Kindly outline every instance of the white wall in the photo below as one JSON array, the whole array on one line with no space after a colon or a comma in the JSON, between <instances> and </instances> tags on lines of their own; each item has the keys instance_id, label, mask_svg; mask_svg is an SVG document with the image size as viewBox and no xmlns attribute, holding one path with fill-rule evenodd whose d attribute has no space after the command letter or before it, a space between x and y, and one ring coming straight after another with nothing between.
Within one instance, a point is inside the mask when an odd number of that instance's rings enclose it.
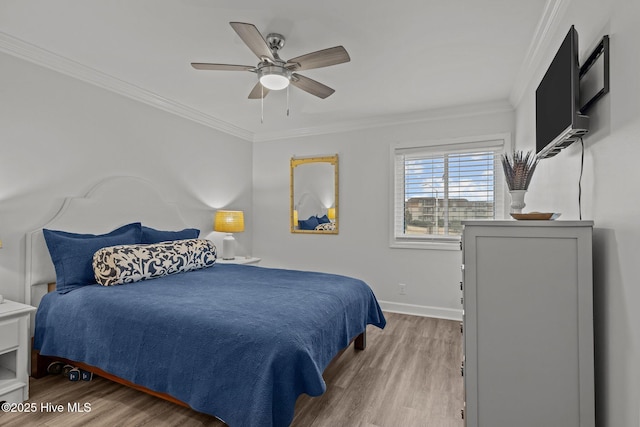
<instances>
[{"instance_id":1,"label":"white wall","mask_svg":"<svg viewBox=\"0 0 640 427\"><path fill-rule=\"evenodd\" d=\"M254 255L263 258L262 266L296 268L345 274L363 279L373 288L379 300L389 303L386 307L417 313L456 317L460 316L460 295L459 288L461 255L459 251L404 249L390 249L389 242L390 175L390 151L392 145L403 142L440 140L458 137L513 132L514 114L509 112L429 120L417 123L275 141L255 143L254 152ZM339 235L291 234L289 230L289 163L292 156L339 154ZM398 283L406 284L406 295L398 295Z\"/></svg>"},{"instance_id":2,"label":"white wall","mask_svg":"<svg viewBox=\"0 0 640 427\"><path fill-rule=\"evenodd\" d=\"M180 204L184 218L207 235L212 231L213 212L218 208L228 207L247 210L249 225L252 199L252 144L124 97L5 54L0 53L0 237L4 245L0 252L0 294L17 301L24 301L25 233L43 225L54 215L68 196L82 196L103 178L126 175L144 178L154 183L167 200ZM240 246L239 253L250 250L251 230L248 226L246 232L237 236Z\"/></svg>"},{"instance_id":3,"label":"white wall","mask_svg":"<svg viewBox=\"0 0 640 427\"><path fill-rule=\"evenodd\" d=\"M640 181L640 48L640 3L636 0L583 0L571 2L554 37L555 43L548 48L535 78L517 109L516 148L531 149L535 144L535 88L570 25L574 23L579 34L581 62L604 34L610 34L611 50L611 92L590 111L592 132L585 138L585 165L582 186L583 218L595 220L594 249L596 392L596 414L599 426L640 426L640 309L640 275L637 268L640 251L640 194L637 188ZM532 181L526 204L535 210L562 212L562 219L578 219L578 182L580 166L580 146L576 143L555 157L541 162Z\"/></svg>"}]
</instances>

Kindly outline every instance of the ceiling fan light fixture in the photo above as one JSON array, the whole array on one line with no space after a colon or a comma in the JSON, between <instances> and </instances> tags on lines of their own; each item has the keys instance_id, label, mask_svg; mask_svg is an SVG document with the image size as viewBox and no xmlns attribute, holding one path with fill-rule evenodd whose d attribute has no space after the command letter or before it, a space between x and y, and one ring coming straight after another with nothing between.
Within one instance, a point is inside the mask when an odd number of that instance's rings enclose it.
<instances>
[{"instance_id":1,"label":"ceiling fan light fixture","mask_svg":"<svg viewBox=\"0 0 640 427\"><path fill-rule=\"evenodd\" d=\"M278 66L265 66L258 70L259 81L266 89L273 90L281 90L286 88L290 84L291 73L288 69Z\"/></svg>"}]
</instances>

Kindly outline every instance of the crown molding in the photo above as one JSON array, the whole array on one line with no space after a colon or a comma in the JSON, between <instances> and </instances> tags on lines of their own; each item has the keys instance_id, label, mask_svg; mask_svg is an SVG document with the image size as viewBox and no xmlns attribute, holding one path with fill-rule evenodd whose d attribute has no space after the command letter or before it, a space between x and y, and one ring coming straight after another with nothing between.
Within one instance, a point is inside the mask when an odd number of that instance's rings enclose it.
<instances>
[{"instance_id":1,"label":"crown molding","mask_svg":"<svg viewBox=\"0 0 640 427\"><path fill-rule=\"evenodd\" d=\"M0 51L61 73L68 76L119 94L170 113L250 142L261 142L346 132L358 130L419 123L431 121L513 111L513 104L503 100L426 110L401 114L376 116L358 120L340 122L326 125L280 131L254 133L175 101L164 97L112 76L19 39L0 31ZM549 0L549 2L566 2L570 0Z\"/></svg>"},{"instance_id":2,"label":"crown molding","mask_svg":"<svg viewBox=\"0 0 640 427\"><path fill-rule=\"evenodd\" d=\"M249 141L253 141L253 133L195 109L159 95L97 70L29 43L0 31L0 51L61 73L99 87L119 94L181 117L237 137Z\"/></svg>"},{"instance_id":3,"label":"crown molding","mask_svg":"<svg viewBox=\"0 0 640 427\"><path fill-rule=\"evenodd\" d=\"M426 110L402 114L388 115L369 117L365 119L341 122L335 124L273 132L262 132L254 134L254 142L263 142L286 139L329 134L400 125L405 125L440 120L475 116L495 113L510 112L514 110L511 104L506 100L498 100L488 102Z\"/></svg>"},{"instance_id":4,"label":"crown molding","mask_svg":"<svg viewBox=\"0 0 640 427\"><path fill-rule=\"evenodd\" d=\"M523 61L509 96L509 101L516 109L521 101L537 70L539 64L546 49L549 45L555 32L558 28L561 20L570 4L572 0L547 0L541 17L535 30L533 38L528 48Z\"/></svg>"}]
</instances>

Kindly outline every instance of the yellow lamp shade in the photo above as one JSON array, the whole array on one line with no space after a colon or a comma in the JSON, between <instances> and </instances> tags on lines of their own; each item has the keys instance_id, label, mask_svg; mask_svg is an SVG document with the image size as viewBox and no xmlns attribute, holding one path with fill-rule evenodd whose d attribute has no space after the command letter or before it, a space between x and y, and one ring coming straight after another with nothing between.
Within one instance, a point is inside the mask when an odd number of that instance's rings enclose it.
<instances>
[{"instance_id":1,"label":"yellow lamp shade","mask_svg":"<svg viewBox=\"0 0 640 427\"><path fill-rule=\"evenodd\" d=\"M214 230L220 232L233 233L244 232L244 218L243 211L236 211L220 210L216 212L214 220Z\"/></svg>"},{"instance_id":2,"label":"yellow lamp shade","mask_svg":"<svg viewBox=\"0 0 640 427\"><path fill-rule=\"evenodd\" d=\"M327 215L327 216L330 220L334 220L335 218L335 208L328 208Z\"/></svg>"}]
</instances>

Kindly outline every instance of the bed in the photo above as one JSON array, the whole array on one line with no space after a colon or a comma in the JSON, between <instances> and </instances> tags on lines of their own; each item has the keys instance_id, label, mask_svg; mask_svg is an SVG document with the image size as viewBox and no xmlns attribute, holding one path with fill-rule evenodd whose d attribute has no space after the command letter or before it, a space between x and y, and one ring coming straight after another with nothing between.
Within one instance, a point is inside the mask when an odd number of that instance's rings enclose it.
<instances>
[{"instance_id":1,"label":"bed","mask_svg":"<svg viewBox=\"0 0 640 427\"><path fill-rule=\"evenodd\" d=\"M41 372L50 357L62 359L117 381L218 417L231 426L288 426L293 418L295 402L300 394L321 395L326 389L322 373L331 360L354 341L356 348L364 349L367 324L383 328L386 322L371 289L361 280L332 274L287 270L246 265L220 264L115 286L92 284L50 292L45 289L56 278L41 228L27 235L27 301L39 306L35 321L34 348L38 353L34 366ZM43 228L78 233L105 233L133 220L162 230L178 230L187 226L176 207L166 202L150 183L140 179L122 177L108 180L95 187L86 197L67 200L59 213Z\"/></svg>"}]
</instances>

